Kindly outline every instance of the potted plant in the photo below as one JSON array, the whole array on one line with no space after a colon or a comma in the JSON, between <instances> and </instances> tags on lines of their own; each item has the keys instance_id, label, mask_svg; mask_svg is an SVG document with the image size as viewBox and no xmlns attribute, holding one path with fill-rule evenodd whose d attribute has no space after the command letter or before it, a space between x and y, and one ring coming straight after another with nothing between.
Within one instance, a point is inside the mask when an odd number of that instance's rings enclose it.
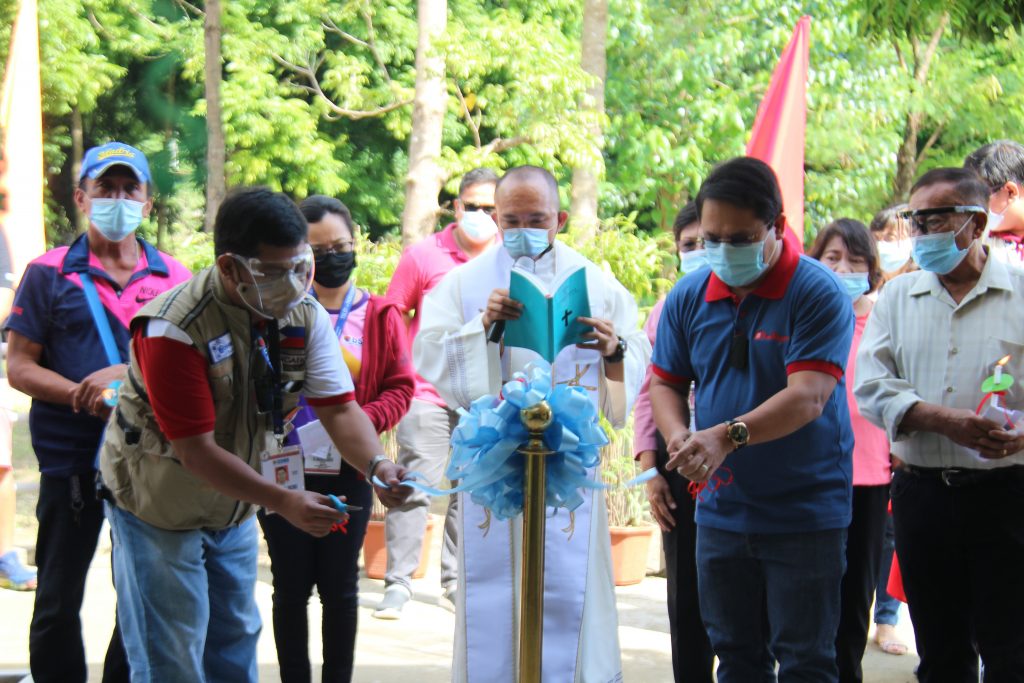
<instances>
[{"instance_id":1,"label":"potted plant","mask_svg":"<svg viewBox=\"0 0 1024 683\"><path fill-rule=\"evenodd\" d=\"M370 517L363 545L363 562L368 578L384 579L387 571L387 554L385 525L386 509L374 493ZM413 574L413 578L421 578L425 575L429 562L429 557L436 525L434 516L428 514L427 522L419 566ZM398 447L394 431L390 431L382 435L381 439L387 456L397 461Z\"/></svg>"},{"instance_id":2,"label":"potted plant","mask_svg":"<svg viewBox=\"0 0 1024 683\"><path fill-rule=\"evenodd\" d=\"M644 486L638 485L623 489L622 484L641 473L632 453L633 428L631 418L624 429L614 432L605 424L611 442L602 449L601 468L603 481L611 487L605 491L611 542L613 573L616 586L638 584L645 576L650 541L655 529L650 519L648 503Z\"/></svg>"}]
</instances>

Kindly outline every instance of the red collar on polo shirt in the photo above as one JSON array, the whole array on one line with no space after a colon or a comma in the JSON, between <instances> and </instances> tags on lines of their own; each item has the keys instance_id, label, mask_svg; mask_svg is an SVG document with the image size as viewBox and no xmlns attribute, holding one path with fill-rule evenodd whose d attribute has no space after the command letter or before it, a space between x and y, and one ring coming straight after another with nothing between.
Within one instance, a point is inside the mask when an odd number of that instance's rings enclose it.
<instances>
[{"instance_id":1,"label":"red collar on polo shirt","mask_svg":"<svg viewBox=\"0 0 1024 683\"><path fill-rule=\"evenodd\" d=\"M782 251L778 260L755 290L751 294L767 299L782 299L794 274L799 262L799 255L795 250L786 248L784 241L778 240ZM705 302L712 302L727 299L737 300L729 287L712 272L705 293Z\"/></svg>"}]
</instances>

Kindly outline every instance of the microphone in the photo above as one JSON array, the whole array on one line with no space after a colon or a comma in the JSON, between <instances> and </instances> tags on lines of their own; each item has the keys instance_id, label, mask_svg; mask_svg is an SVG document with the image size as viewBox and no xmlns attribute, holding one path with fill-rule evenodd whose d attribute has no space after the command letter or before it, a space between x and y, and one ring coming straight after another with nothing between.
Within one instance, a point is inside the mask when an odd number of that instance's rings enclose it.
<instances>
[{"instance_id":1,"label":"microphone","mask_svg":"<svg viewBox=\"0 0 1024 683\"><path fill-rule=\"evenodd\" d=\"M493 343L499 343L504 335L506 320L495 320L490 326L487 333L487 341Z\"/></svg>"}]
</instances>

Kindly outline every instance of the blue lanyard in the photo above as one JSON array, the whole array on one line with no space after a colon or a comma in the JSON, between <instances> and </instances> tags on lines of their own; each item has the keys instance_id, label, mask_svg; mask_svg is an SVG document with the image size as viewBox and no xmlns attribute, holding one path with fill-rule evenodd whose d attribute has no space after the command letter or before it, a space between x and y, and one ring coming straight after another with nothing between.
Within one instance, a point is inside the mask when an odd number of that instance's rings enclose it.
<instances>
[{"instance_id":1,"label":"blue lanyard","mask_svg":"<svg viewBox=\"0 0 1024 683\"><path fill-rule=\"evenodd\" d=\"M81 272L80 277L87 304L108 360L109 365L116 365L124 362L115 341L108 317L100 301L97 289L90 275L86 272Z\"/></svg>"},{"instance_id":2,"label":"blue lanyard","mask_svg":"<svg viewBox=\"0 0 1024 683\"><path fill-rule=\"evenodd\" d=\"M350 287L346 295L334 326L336 336L340 340L346 322L354 305L357 292L354 282Z\"/></svg>"}]
</instances>

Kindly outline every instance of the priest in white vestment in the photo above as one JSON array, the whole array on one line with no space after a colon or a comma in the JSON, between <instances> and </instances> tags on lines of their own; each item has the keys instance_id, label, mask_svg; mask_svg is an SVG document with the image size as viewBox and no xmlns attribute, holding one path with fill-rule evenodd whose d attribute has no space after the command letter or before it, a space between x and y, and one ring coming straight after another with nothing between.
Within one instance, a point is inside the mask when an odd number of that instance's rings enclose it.
<instances>
[{"instance_id":1,"label":"priest in white vestment","mask_svg":"<svg viewBox=\"0 0 1024 683\"><path fill-rule=\"evenodd\" d=\"M449 405L468 408L472 401L486 394L497 395L505 381L539 356L532 351L504 346L498 339L504 321L519 317L521 305L507 297L512 268L527 270L549 287L567 272L584 266L591 317L580 320L593 328L582 347L567 346L551 365L554 382L584 387L594 403L615 428L623 426L642 383L652 347L639 326L636 303L624 286L555 237L568 215L560 210L557 183L548 170L527 166L510 169L498 183L495 197L497 222L504 240L477 258L452 270L424 299L421 328L414 344L414 362L422 377L433 384ZM572 512L550 510L546 526L543 667L544 683L606 683L622 680L615 599L604 492L584 490L585 502ZM461 683L515 683L518 679L518 631L522 517L502 522L464 496L460 501L459 555L461 584L457 597L457 621L452 680Z\"/></svg>"}]
</instances>

